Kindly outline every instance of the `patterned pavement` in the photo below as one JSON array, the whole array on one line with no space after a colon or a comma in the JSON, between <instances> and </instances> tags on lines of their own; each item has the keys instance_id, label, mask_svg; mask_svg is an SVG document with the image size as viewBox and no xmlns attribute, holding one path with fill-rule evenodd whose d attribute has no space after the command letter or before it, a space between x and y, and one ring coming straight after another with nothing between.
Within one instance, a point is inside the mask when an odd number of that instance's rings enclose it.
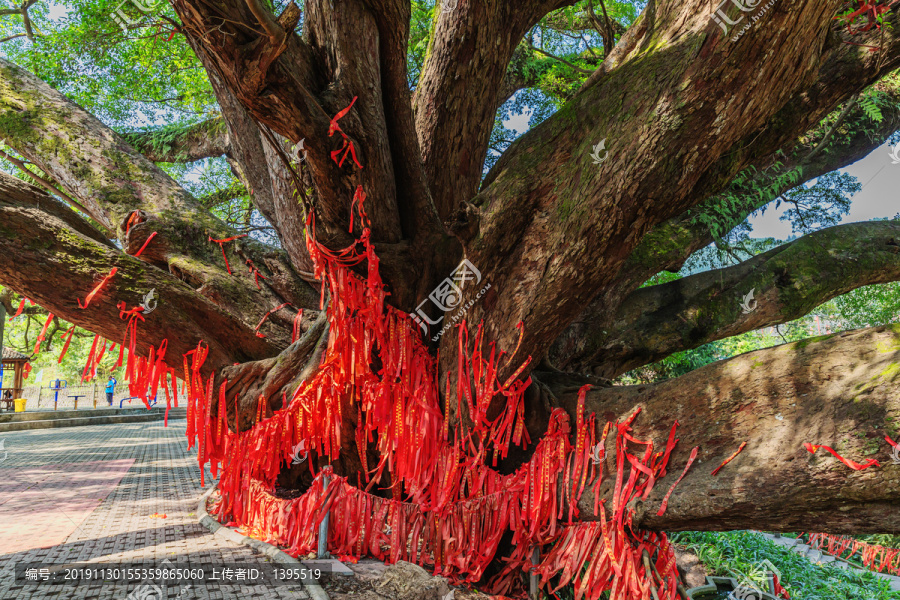
<instances>
[{"instance_id":1,"label":"patterned pavement","mask_svg":"<svg viewBox=\"0 0 900 600\"><path fill-rule=\"evenodd\" d=\"M16 582L12 571L20 563L66 564L91 562L100 567L113 564L131 567L162 567L164 561L272 569L269 559L245 546L215 537L197 522L195 512L202 491L194 450L186 451L185 420L170 420L168 429L160 422L92 426L0 433L0 598L7 600L81 599L86 600L212 600L245 599L249 600L309 598L301 585L264 585L204 583L163 586L161 581L138 583L91 581L72 586ZM207 486L213 479L207 471Z\"/></svg>"}]
</instances>

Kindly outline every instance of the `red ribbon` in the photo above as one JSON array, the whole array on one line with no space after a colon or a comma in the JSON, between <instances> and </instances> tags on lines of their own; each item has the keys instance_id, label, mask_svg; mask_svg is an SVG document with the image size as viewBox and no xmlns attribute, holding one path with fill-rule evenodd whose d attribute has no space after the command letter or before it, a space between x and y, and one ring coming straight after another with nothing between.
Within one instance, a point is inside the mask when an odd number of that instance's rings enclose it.
<instances>
[{"instance_id":1,"label":"red ribbon","mask_svg":"<svg viewBox=\"0 0 900 600\"><path fill-rule=\"evenodd\" d=\"M302 318L303 313L303 309L300 309L295 317L293 322L292 335L292 343L297 341L299 338L300 329L300 325Z\"/></svg>"},{"instance_id":2,"label":"red ribbon","mask_svg":"<svg viewBox=\"0 0 900 600\"><path fill-rule=\"evenodd\" d=\"M58 364L61 364L62 361L67 352L75 329L75 325L73 323L67 331L62 334L61 339L65 340L61 353L58 359Z\"/></svg>"},{"instance_id":3,"label":"red ribbon","mask_svg":"<svg viewBox=\"0 0 900 600\"><path fill-rule=\"evenodd\" d=\"M77 299L79 308L86 309L94 297L106 284L117 272L117 267L113 267L109 273L98 284L87 296L83 305L79 299Z\"/></svg>"},{"instance_id":4,"label":"red ribbon","mask_svg":"<svg viewBox=\"0 0 900 600\"><path fill-rule=\"evenodd\" d=\"M148 237L137 253L133 256L138 257L143 253L143 252L149 244L152 239L157 235L157 232L153 231Z\"/></svg>"},{"instance_id":5,"label":"red ribbon","mask_svg":"<svg viewBox=\"0 0 900 600\"><path fill-rule=\"evenodd\" d=\"M699 447L694 447L685 468L680 477L676 480L668 491L663 500L660 508L656 516L662 516L665 512L669 499L675 488L681 481L684 477L696 458L698 453Z\"/></svg>"},{"instance_id":6,"label":"red ribbon","mask_svg":"<svg viewBox=\"0 0 900 600\"><path fill-rule=\"evenodd\" d=\"M235 236L229 237L221 240L213 239L210 235L208 241L213 242L219 244L223 257L225 261L227 270L230 275L232 273L230 267L224 248L224 243L225 243L241 238L246 237L250 234L243 234Z\"/></svg>"},{"instance_id":7,"label":"red ribbon","mask_svg":"<svg viewBox=\"0 0 900 600\"><path fill-rule=\"evenodd\" d=\"M343 138L343 143L342 148L331 152L331 158L341 167L349 152L353 160L359 168L364 168L359 162L356 155L354 144L339 126L338 121L348 113L357 99L356 95L347 107L338 112L335 117L331 119L328 134L331 138L335 132L339 132ZM337 157L343 153L339 162Z\"/></svg>"},{"instance_id":8,"label":"red ribbon","mask_svg":"<svg viewBox=\"0 0 900 600\"><path fill-rule=\"evenodd\" d=\"M847 466L854 470L863 470L871 466L880 466L877 460L871 458L862 464L846 459L840 455L834 450L828 446L822 445L813 445L809 443L805 443L804 446L806 450L813 454L820 448L825 450L834 456Z\"/></svg>"},{"instance_id":9,"label":"red ribbon","mask_svg":"<svg viewBox=\"0 0 900 600\"><path fill-rule=\"evenodd\" d=\"M256 327L255 330L257 337L263 338L267 337L265 335L260 333L259 330L264 323L271 314L285 307L291 305L288 303L283 303L277 307L267 312L262 318Z\"/></svg>"},{"instance_id":10,"label":"red ribbon","mask_svg":"<svg viewBox=\"0 0 900 600\"><path fill-rule=\"evenodd\" d=\"M261 287L259 283L259 278L268 279L260 273L257 267L256 267L251 259L247 259L246 262L249 267L249 273L254 275L256 285L261 291Z\"/></svg>"},{"instance_id":11,"label":"red ribbon","mask_svg":"<svg viewBox=\"0 0 900 600\"><path fill-rule=\"evenodd\" d=\"M730 456L723 461L712 473L714 477L719 471L741 453L746 446L748 442L743 442L738 449Z\"/></svg>"},{"instance_id":12,"label":"red ribbon","mask_svg":"<svg viewBox=\"0 0 900 600\"><path fill-rule=\"evenodd\" d=\"M40 351L40 344L44 341L46 333L51 322L54 317L53 313L49 313L47 318L39 335L37 339L33 354L37 355Z\"/></svg>"},{"instance_id":13,"label":"red ribbon","mask_svg":"<svg viewBox=\"0 0 900 600\"><path fill-rule=\"evenodd\" d=\"M8 321L11 321L22 314L27 298L23 297L20 302L19 306L15 314L10 317ZM34 303L29 300L33 306Z\"/></svg>"}]
</instances>

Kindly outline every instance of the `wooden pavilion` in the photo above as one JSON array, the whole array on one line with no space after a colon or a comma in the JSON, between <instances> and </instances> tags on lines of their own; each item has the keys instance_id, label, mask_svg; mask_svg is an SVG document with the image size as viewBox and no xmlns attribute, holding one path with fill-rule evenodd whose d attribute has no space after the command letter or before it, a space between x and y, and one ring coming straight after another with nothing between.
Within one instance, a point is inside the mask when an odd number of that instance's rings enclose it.
<instances>
[{"instance_id":1,"label":"wooden pavilion","mask_svg":"<svg viewBox=\"0 0 900 600\"><path fill-rule=\"evenodd\" d=\"M7 396L6 392L10 390L12 399L21 397L23 390L23 378L25 367L29 362L31 357L4 346L2 353L2 364L3 372L2 387L0 387L0 401Z\"/></svg>"}]
</instances>

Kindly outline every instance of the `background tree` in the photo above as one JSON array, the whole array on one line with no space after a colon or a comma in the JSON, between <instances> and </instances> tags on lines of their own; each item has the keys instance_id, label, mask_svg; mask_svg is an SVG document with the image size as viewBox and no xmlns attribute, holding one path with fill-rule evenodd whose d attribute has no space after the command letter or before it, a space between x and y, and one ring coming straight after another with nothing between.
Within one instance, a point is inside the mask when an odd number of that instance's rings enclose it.
<instances>
[{"instance_id":1,"label":"background tree","mask_svg":"<svg viewBox=\"0 0 900 600\"><path fill-rule=\"evenodd\" d=\"M260 392L275 410L318 354L306 344L290 343L294 314L303 308L302 330L310 331L318 315L320 291L304 239L308 207L314 207L319 242L335 250L353 243L351 201L361 184L382 275L394 306L412 313L465 257L492 286L464 315L469 323L485 322L486 338L514 354L501 380L530 356L526 424L532 441L544 434L552 407L575 415L577 388L593 382L586 407L611 421L642 407L639 435L664 441L674 417L684 429L672 459L684 462L691 447L699 445L701 463L718 463L746 440L739 468L691 473L663 516L640 509L634 523L645 528L809 530L898 533L897 466L849 474L803 450L802 442L831 443L843 454L887 457L883 434L897 435L900 329L882 326L764 349L704 367L653 385L609 386L607 380L693 348L802 317L830 299L863 286L900 280L900 224L894 220L834 226L853 184L834 172L881 146L896 130L900 105L896 12L883 14L884 27L852 35L839 17L849 3L780 0L737 40L709 18L705 4L678 0L607 4L553 0L460 2L453 11L416 1L310 0L302 4L231 0L213 4L177 0L146 15L131 9L124 31L112 18L113 3L83 0L55 18L39 3L31 7L32 41L18 11L2 23L10 31L0 63L0 132L10 176L0 175L0 283L66 320L115 341L125 332L115 303L137 304L149 288L158 291L161 305L141 331L139 352L166 339L172 365L204 339L211 345L205 368L243 383L238 399L240 427L250 426ZM769 248L740 248L740 228L750 214L774 202L787 202L801 238ZM656 274L674 271L713 242L742 262L642 288ZM339 123L364 169L331 160L342 139L328 136L333 117L352 104ZM455 379L456 335L443 335L430 349L441 357L441 383ZM119 273L87 311L76 305L113 266ZM531 128L520 136L503 126L504 116L528 107ZM739 303L752 287L759 308L745 315ZM226 247L229 269L215 240L244 234ZM466 286L462 304L475 299L481 287ZM520 452L501 467L510 470L528 457ZM645 504L657 507L664 490L655 489ZM262 315L288 302L258 329Z\"/></svg>"}]
</instances>

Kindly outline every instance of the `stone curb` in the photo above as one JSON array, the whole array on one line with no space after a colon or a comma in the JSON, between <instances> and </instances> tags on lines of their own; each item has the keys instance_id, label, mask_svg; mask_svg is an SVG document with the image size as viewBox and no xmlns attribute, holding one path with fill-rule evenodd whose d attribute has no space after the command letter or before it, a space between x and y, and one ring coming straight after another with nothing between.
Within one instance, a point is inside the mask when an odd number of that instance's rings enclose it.
<instances>
[{"instance_id":1,"label":"stone curb","mask_svg":"<svg viewBox=\"0 0 900 600\"><path fill-rule=\"evenodd\" d=\"M270 544L238 533L231 529L222 525L207 513L206 506L208 498L218 487L214 485L201 496L197 511L200 523L214 535L232 542L249 546L267 556L277 563L287 566L301 565L300 561ZM313 600L331 600L328 595L321 586L312 586L303 581L305 590Z\"/></svg>"}]
</instances>

